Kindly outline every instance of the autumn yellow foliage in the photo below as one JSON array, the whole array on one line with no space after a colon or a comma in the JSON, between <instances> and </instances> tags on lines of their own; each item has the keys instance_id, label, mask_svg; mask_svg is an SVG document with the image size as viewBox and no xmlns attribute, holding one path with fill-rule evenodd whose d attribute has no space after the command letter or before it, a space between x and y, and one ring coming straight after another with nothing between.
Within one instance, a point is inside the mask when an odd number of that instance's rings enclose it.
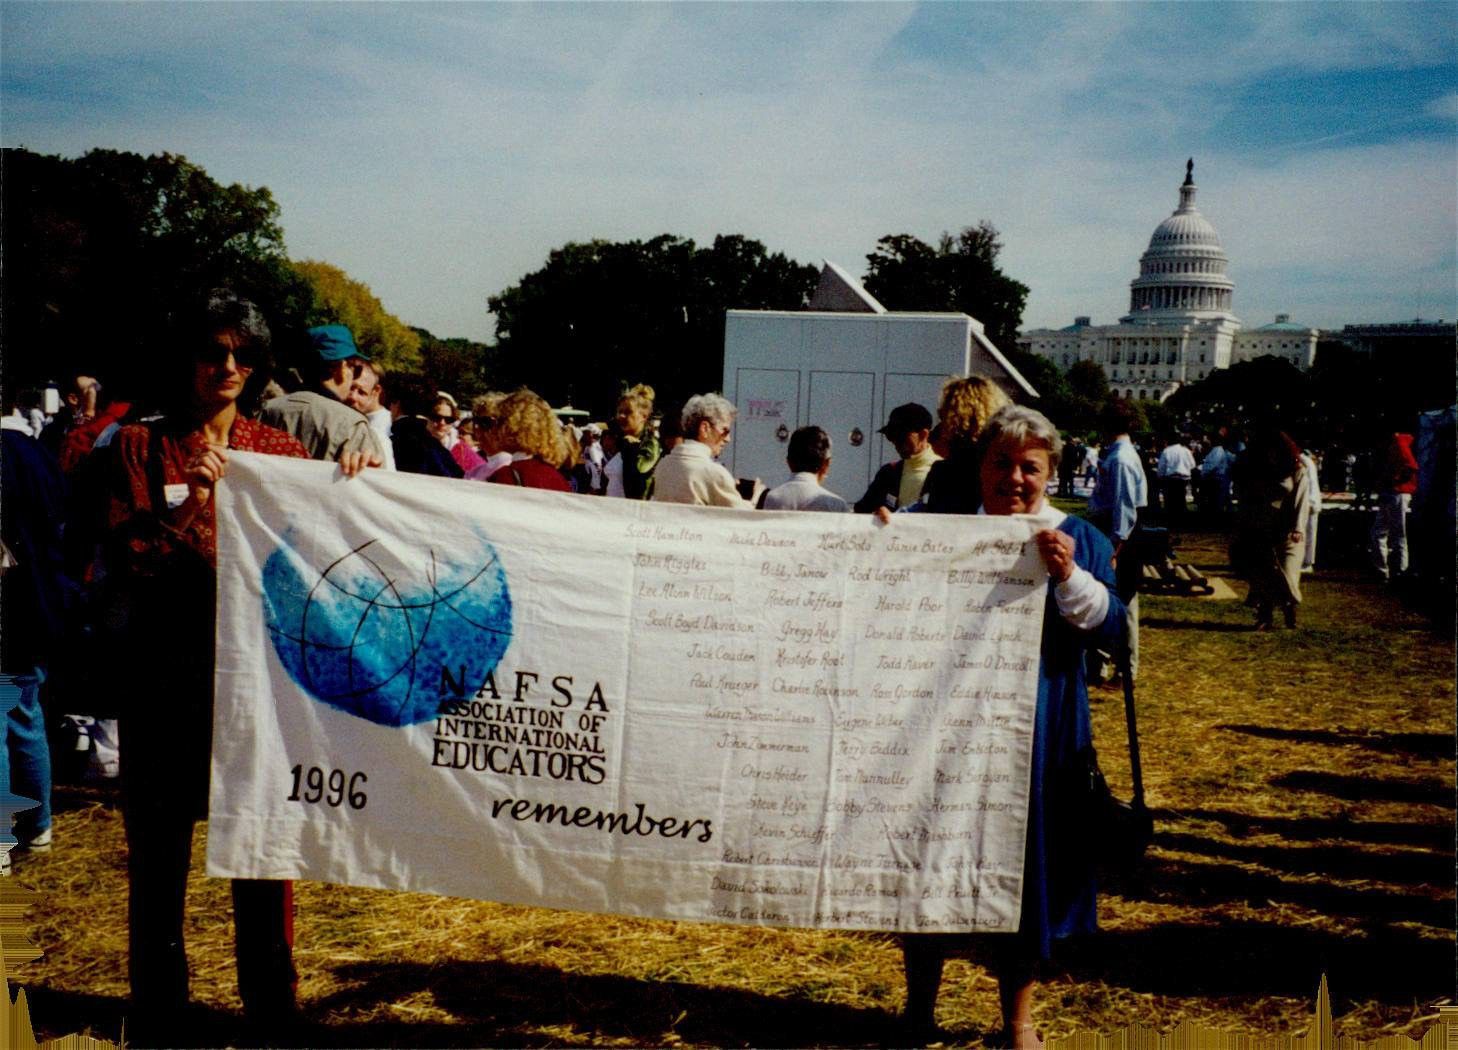
<instances>
[{"instance_id":1,"label":"autumn yellow foliage","mask_svg":"<svg viewBox=\"0 0 1458 1050\"><path fill-rule=\"evenodd\" d=\"M292 263L295 270L312 285L315 300L310 319L313 324L337 323L349 327L359 348L371 359L380 362L391 371L417 371L421 365L420 339L417 333L387 310L367 285L352 278L340 268L322 261L305 260Z\"/></svg>"}]
</instances>

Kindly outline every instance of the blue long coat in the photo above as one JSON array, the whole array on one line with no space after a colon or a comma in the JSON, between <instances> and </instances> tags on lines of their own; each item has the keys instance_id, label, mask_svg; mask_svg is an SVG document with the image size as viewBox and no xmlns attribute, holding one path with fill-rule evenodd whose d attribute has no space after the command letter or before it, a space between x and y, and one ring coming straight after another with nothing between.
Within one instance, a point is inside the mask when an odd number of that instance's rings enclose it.
<instances>
[{"instance_id":1,"label":"blue long coat","mask_svg":"<svg viewBox=\"0 0 1458 1050\"><path fill-rule=\"evenodd\" d=\"M1071 824L1048 789L1072 766L1079 751L1091 743L1091 726L1085 676L1085 652L1090 646L1115 652L1125 631L1125 607L1117 596L1112 563L1113 550L1107 538L1087 521L1069 516L1057 528L1075 539L1074 562L1094 575L1109 591L1109 609L1101 626L1089 631L1075 630L1059 613L1051 579L1048 586L1041 646L1021 916L1019 937L1042 958L1050 957L1053 939L1096 930L1096 885L1091 858L1070 839Z\"/></svg>"}]
</instances>

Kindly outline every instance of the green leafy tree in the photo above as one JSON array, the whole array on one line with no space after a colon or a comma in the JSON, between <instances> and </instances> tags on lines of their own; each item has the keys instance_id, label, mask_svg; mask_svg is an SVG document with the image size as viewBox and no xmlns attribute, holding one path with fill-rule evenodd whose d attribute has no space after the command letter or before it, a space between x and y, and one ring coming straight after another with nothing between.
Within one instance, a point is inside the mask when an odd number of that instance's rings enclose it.
<instances>
[{"instance_id":1,"label":"green leafy tree","mask_svg":"<svg viewBox=\"0 0 1458 1050\"><path fill-rule=\"evenodd\" d=\"M487 300L496 321L497 344L492 367L494 381L505 386L528 385L556 404L571 400L599 415L609 412L625 385L642 381L654 386L661 404L721 386L724 321L726 309L792 309L805 305L819 272L766 249L761 243L738 235L718 236L710 247L698 247L691 239L665 234L646 241L570 243L551 252L545 265Z\"/></svg>"},{"instance_id":2,"label":"green leafy tree","mask_svg":"<svg viewBox=\"0 0 1458 1050\"><path fill-rule=\"evenodd\" d=\"M1205 430L1232 424L1245 428L1255 425L1274 424L1291 432L1306 432L1318 415L1310 378L1283 359L1272 356L1261 356L1249 361L1239 362L1226 369L1215 369L1201 381L1179 388L1164 404L1165 409L1184 425Z\"/></svg>"},{"instance_id":3,"label":"green leafy tree","mask_svg":"<svg viewBox=\"0 0 1458 1050\"><path fill-rule=\"evenodd\" d=\"M1108 381L1106 372L1100 363L1089 360L1081 360L1074 363L1066 374L1067 383L1071 394L1100 404L1108 395Z\"/></svg>"},{"instance_id":4,"label":"green leafy tree","mask_svg":"<svg viewBox=\"0 0 1458 1050\"><path fill-rule=\"evenodd\" d=\"M255 300L268 317L280 347L298 338L311 302L310 288L289 268L277 204L267 188L220 184L184 157L167 153L145 157L129 152L96 149L75 160L7 148L4 152L4 380L8 389L82 371L102 376L111 392L143 397L153 386L152 372L172 312L217 286L227 286Z\"/></svg>"},{"instance_id":5,"label":"green leafy tree","mask_svg":"<svg viewBox=\"0 0 1458 1050\"><path fill-rule=\"evenodd\" d=\"M306 260L293 264L294 271L308 282L313 291L313 306L309 315L309 324L343 324L351 330L357 345L365 355L394 371L406 372L419 370L422 364L420 335L386 310L367 285L348 276L341 268L325 262Z\"/></svg>"},{"instance_id":6,"label":"green leafy tree","mask_svg":"<svg viewBox=\"0 0 1458 1050\"><path fill-rule=\"evenodd\" d=\"M1155 400L1149 400L1142 403L1145 415L1145 429L1157 435L1164 436L1184 433L1188 428L1181 417L1169 407L1168 403Z\"/></svg>"},{"instance_id":7,"label":"green leafy tree","mask_svg":"<svg viewBox=\"0 0 1458 1050\"><path fill-rule=\"evenodd\" d=\"M875 252L867 256L868 268L864 286L889 309L909 311L961 311L983 323L987 337L1004 353L1014 350L1029 287L1003 273L997 264L1002 245L997 229L984 219L954 236L945 231L934 247L909 234L889 235L878 240Z\"/></svg>"},{"instance_id":8,"label":"green leafy tree","mask_svg":"<svg viewBox=\"0 0 1458 1050\"><path fill-rule=\"evenodd\" d=\"M1443 362L1435 354L1376 354L1357 350L1337 340L1320 343L1314 367L1308 375L1313 401L1321 409L1312 427L1312 437L1319 438L1323 431L1344 442L1360 446L1378 444L1394 430L1412 428L1418 412L1450 406L1454 398L1453 357Z\"/></svg>"},{"instance_id":9,"label":"green leafy tree","mask_svg":"<svg viewBox=\"0 0 1458 1050\"><path fill-rule=\"evenodd\" d=\"M1058 373L1057 381L1048 387L1050 393L1039 402L1039 407L1060 428L1072 434L1087 434L1096 429L1098 412L1110 395L1102 366L1095 362L1087 361L1076 362L1066 373L1061 373L1044 358L1036 357L1042 364ZM1019 353L1016 360L1021 371L1021 360L1032 355Z\"/></svg>"},{"instance_id":10,"label":"green leafy tree","mask_svg":"<svg viewBox=\"0 0 1458 1050\"><path fill-rule=\"evenodd\" d=\"M502 384L496 377L495 350L488 345L461 338L439 338L423 328L414 328L413 332L418 337L420 358L419 374L429 378L433 388L451 393L466 411L472 398Z\"/></svg>"},{"instance_id":11,"label":"green leafy tree","mask_svg":"<svg viewBox=\"0 0 1458 1050\"><path fill-rule=\"evenodd\" d=\"M1040 410L1048 413L1050 406L1063 406L1071 394L1066 377L1058 367L1046 358L1011 346L1002 352L1007 359L1039 393Z\"/></svg>"}]
</instances>

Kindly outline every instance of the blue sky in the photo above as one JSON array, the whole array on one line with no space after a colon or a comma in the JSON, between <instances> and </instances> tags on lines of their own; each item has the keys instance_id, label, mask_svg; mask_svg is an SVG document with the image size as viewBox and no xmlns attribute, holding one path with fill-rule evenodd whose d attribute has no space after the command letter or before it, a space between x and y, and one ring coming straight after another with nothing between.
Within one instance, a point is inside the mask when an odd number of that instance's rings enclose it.
<instances>
[{"instance_id":1,"label":"blue sky","mask_svg":"<svg viewBox=\"0 0 1458 1050\"><path fill-rule=\"evenodd\" d=\"M64 4L0 3L0 142L72 157L95 147L185 154L220 181L269 186L280 203L291 256L329 260L370 285L393 313L442 335L490 336L486 298L542 264L549 250L570 240L743 233L806 263L829 258L860 274L879 235L907 232L929 239L986 217L1004 234L1004 270L1031 286L1024 326L1063 326L1079 313L1107 323L1121 314L1149 233L1175 207L1186 156L1195 157L1199 207L1222 234L1235 284L1235 313L1254 326L1282 311L1315 326L1458 314L1458 5L1413 3L883 4Z\"/></svg>"}]
</instances>

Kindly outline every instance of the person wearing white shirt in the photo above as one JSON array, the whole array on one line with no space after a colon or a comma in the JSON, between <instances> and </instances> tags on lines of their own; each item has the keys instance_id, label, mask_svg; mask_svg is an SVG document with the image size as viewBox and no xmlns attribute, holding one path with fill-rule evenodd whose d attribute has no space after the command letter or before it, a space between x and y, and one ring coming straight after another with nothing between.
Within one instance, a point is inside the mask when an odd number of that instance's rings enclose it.
<instances>
[{"instance_id":1,"label":"person wearing white shirt","mask_svg":"<svg viewBox=\"0 0 1458 1050\"><path fill-rule=\"evenodd\" d=\"M617 498L627 498L623 480L623 471L624 463L621 455L616 452L604 462L602 474L603 480L603 491L606 496Z\"/></svg>"},{"instance_id":2,"label":"person wearing white shirt","mask_svg":"<svg viewBox=\"0 0 1458 1050\"><path fill-rule=\"evenodd\" d=\"M21 408L15 407L11 413L0 419L0 428L22 432L27 436L33 438L39 436L34 433L31 421Z\"/></svg>"},{"instance_id":3,"label":"person wearing white shirt","mask_svg":"<svg viewBox=\"0 0 1458 1050\"><path fill-rule=\"evenodd\" d=\"M766 492L762 502L763 509L832 512L849 512L850 506L846 500L824 488L822 483L829 470L831 462L831 437L819 426L807 426L796 430L790 437L786 463L794 474L790 480Z\"/></svg>"},{"instance_id":4,"label":"person wearing white shirt","mask_svg":"<svg viewBox=\"0 0 1458 1050\"><path fill-rule=\"evenodd\" d=\"M383 370L373 363L362 361L360 371L351 384L346 403L366 417L382 448L383 468L392 471L396 469L391 434L393 418L389 410L382 404L383 390Z\"/></svg>"},{"instance_id":5,"label":"person wearing white shirt","mask_svg":"<svg viewBox=\"0 0 1458 1050\"><path fill-rule=\"evenodd\" d=\"M754 509L754 500L746 500L740 493L734 477L715 460L730 440L736 411L734 405L718 394L700 394L689 399L682 412L682 427L685 440L657 464L651 501ZM762 488L756 480L755 489Z\"/></svg>"},{"instance_id":6,"label":"person wearing white shirt","mask_svg":"<svg viewBox=\"0 0 1458 1050\"><path fill-rule=\"evenodd\" d=\"M1303 560L1301 570L1304 575L1314 573L1315 568L1318 521L1322 505L1322 495L1317 466L1311 452L1303 450L1300 458L1305 470L1305 476L1308 487L1308 497L1304 522L1301 528L1305 539Z\"/></svg>"},{"instance_id":7,"label":"person wearing white shirt","mask_svg":"<svg viewBox=\"0 0 1458 1050\"><path fill-rule=\"evenodd\" d=\"M1162 450L1158 458L1156 469L1166 511L1174 522L1182 520L1186 510L1186 494L1195 466L1193 454L1176 437Z\"/></svg>"},{"instance_id":8,"label":"person wearing white shirt","mask_svg":"<svg viewBox=\"0 0 1458 1050\"><path fill-rule=\"evenodd\" d=\"M589 491L594 494L602 494L607 486L604 471L606 459L601 443L602 428L597 423L592 423L583 428L581 442L582 459L587 468L589 476Z\"/></svg>"}]
</instances>

